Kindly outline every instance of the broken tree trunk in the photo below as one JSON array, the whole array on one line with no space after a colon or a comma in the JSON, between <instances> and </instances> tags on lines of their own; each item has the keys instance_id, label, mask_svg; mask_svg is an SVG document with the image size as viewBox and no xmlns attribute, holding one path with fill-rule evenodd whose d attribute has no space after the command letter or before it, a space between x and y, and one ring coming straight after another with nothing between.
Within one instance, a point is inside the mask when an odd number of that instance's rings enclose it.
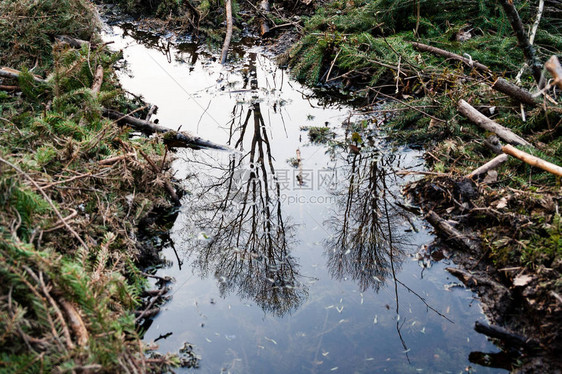
<instances>
[{"instance_id":1,"label":"broken tree trunk","mask_svg":"<svg viewBox=\"0 0 562 374\"><path fill-rule=\"evenodd\" d=\"M474 240L469 238L451 225L437 214L433 211L429 211L425 218L436 230L439 236L441 236L448 245L452 244L469 253L475 254L480 252L480 245Z\"/></svg>"},{"instance_id":2,"label":"broken tree trunk","mask_svg":"<svg viewBox=\"0 0 562 374\"><path fill-rule=\"evenodd\" d=\"M232 36L233 30L232 11L232 7L231 0L226 0L225 8L226 12L226 33L222 49L221 58L221 64L225 64L227 58L228 52L229 47Z\"/></svg>"},{"instance_id":3,"label":"broken tree trunk","mask_svg":"<svg viewBox=\"0 0 562 374\"><path fill-rule=\"evenodd\" d=\"M542 69L542 65L536 56L534 48L529 41L522 22L517 10L512 0L499 0L515 33L519 46L522 50L528 65L531 69L534 79L540 87Z\"/></svg>"},{"instance_id":4,"label":"broken tree trunk","mask_svg":"<svg viewBox=\"0 0 562 374\"><path fill-rule=\"evenodd\" d=\"M473 122L486 130L494 133L504 140L509 143L520 145L531 146L531 144L519 136L515 134L510 130L500 125L482 114L463 99L458 100L458 108L460 112Z\"/></svg>"},{"instance_id":5,"label":"broken tree trunk","mask_svg":"<svg viewBox=\"0 0 562 374\"><path fill-rule=\"evenodd\" d=\"M555 175L562 177L562 167L559 166L544 160L525 152L518 149L510 145L506 145L502 147L502 151L506 154L510 155L532 166L540 168Z\"/></svg>"},{"instance_id":6,"label":"broken tree trunk","mask_svg":"<svg viewBox=\"0 0 562 374\"><path fill-rule=\"evenodd\" d=\"M545 65L546 69L550 72L554 79L553 85L554 84L555 84L560 88L562 89L562 67L559 60L554 54L547 62Z\"/></svg>"},{"instance_id":7,"label":"broken tree trunk","mask_svg":"<svg viewBox=\"0 0 562 374\"><path fill-rule=\"evenodd\" d=\"M467 175L466 174L466 178L472 178L477 177L485 173L498 167L502 164L506 162L508 158L507 154L502 154L497 156L493 159L476 169Z\"/></svg>"},{"instance_id":8,"label":"broken tree trunk","mask_svg":"<svg viewBox=\"0 0 562 374\"><path fill-rule=\"evenodd\" d=\"M196 149L205 148L230 151L232 150L230 147L218 144L212 142L190 134L186 132L179 132L152 122L140 119L127 115L121 113L117 111L109 109L104 109L104 115L122 125L126 124L137 130L149 135L155 133L160 133L164 134L164 143L170 147L187 148L192 148Z\"/></svg>"}]
</instances>

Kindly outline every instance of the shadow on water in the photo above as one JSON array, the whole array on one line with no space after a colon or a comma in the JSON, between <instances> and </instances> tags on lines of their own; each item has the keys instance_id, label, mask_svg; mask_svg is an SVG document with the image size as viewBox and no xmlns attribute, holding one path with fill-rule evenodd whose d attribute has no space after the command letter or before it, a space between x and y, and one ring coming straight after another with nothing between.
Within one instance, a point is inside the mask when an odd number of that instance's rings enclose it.
<instances>
[{"instance_id":1,"label":"shadow on water","mask_svg":"<svg viewBox=\"0 0 562 374\"><path fill-rule=\"evenodd\" d=\"M202 357L199 372L309 373L322 372L498 372L485 366L507 369L508 365L498 353L483 354L479 351L494 351L494 346L471 329L472 321L484 319L472 294L456 285L444 270L450 261L420 260L420 254L433 239L421 220L400 207L400 188L407 180L394 171L423 166L419 152L406 148L391 149L375 126L378 120L351 113L349 107L335 107L289 79L270 60L251 48L237 47L236 64L226 69L217 64L214 55L202 47L188 42L175 47L161 39L138 34L131 28L119 35L134 78L123 76L124 86L161 106L161 123L186 124L188 130L235 148L234 153L178 151L175 169L189 192L184 198L182 211L171 234L173 242L164 254L174 265L160 271L177 279L172 298L145 333L146 341L158 341L161 351L176 351L188 340ZM331 134L318 142L310 129ZM141 37L145 46L136 45L128 36ZM308 142L302 129L308 129Z\"/></svg>"}]
</instances>

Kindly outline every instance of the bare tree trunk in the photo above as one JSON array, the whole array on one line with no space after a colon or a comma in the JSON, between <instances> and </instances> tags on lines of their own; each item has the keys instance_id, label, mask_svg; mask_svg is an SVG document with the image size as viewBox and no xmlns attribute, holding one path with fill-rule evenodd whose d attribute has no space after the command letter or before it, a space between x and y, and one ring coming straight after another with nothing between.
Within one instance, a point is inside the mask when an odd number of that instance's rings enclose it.
<instances>
[{"instance_id":1,"label":"bare tree trunk","mask_svg":"<svg viewBox=\"0 0 562 374\"><path fill-rule=\"evenodd\" d=\"M500 125L482 114L463 99L460 99L458 103L458 108L460 112L473 122L486 130L496 134L507 142L519 145L531 146L531 144L524 139L514 133L510 130Z\"/></svg>"},{"instance_id":2,"label":"bare tree trunk","mask_svg":"<svg viewBox=\"0 0 562 374\"><path fill-rule=\"evenodd\" d=\"M536 56L534 47L530 43L521 20L513 2L513 0L499 0L515 33L518 41L519 46L522 50L535 80L540 87L541 81L542 65Z\"/></svg>"},{"instance_id":3,"label":"bare tree trunk","mask_svg":"<svg viewBox=\"0 0 562 374\"><path fill-rule=\"evenodd\" d=\"M226 0L225 6L226 14L226 35L225 37L221 55L221 64L225 64L227 58L229 46L231 41L233 30L232 11L232 7L231 0Z\"/></svg>"}]
</instances>

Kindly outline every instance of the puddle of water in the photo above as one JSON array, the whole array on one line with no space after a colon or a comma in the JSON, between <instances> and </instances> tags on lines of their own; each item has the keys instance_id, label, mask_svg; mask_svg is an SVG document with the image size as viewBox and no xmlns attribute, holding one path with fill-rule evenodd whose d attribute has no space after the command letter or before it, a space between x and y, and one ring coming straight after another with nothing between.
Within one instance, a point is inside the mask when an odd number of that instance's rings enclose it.
<instances>
[{"instance_id":1,"label":"puddle of water","mask_svg":"<svg viewBox=\"0 0 562 374\"><path fill-rule=\"evenodd\" d=\"M159 39L150 39L149 47L124 34L123 29L113 28L106 37L123 50L132 76L121 74L122 86L159 106L159 123L191 132L218 143L229 144L237 152L198 151L182 150L177 152L176 173L189 191L171 234L174 244L163 252L171 265L159 272L174 277L173 296L145 333L145 342L157 341L161 352L177 352L187 340L201 358L199 373L430 372L501 372L469 362L470 352L497 352L497 348L472 329L475 320L484 320L479 304L470 291L455 286L456 280L443 269L452 263L431 261L427 253L432 237L424 222L400 208L400 187L407 180L395 174L396 170L422 168L421 153L407 148L390 148L380 136L375 119L352 115L350 107L325 105L312 92L293 81L258 49L237 48L236 62L224 68L202 47L187 43L176 48ZM317 130L322 142L316 143L302 127L326 127L330 130Z\"/></svg>"}]
</instances>

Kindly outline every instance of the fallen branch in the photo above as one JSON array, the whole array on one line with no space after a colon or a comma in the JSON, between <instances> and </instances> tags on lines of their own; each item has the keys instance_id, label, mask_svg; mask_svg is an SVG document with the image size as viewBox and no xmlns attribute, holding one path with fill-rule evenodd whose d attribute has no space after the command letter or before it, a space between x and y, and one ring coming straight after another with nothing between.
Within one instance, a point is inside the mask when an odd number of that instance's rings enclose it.
<instances>
[{"instance_id":1,"label":"fallen branch","mask_svg":"<svg viewBox=\"0 0 562 374\"><path fill-rule=\"evenodd\" d=\"M558 87L562 89L562 67L559 60L554 54L545 64L545 67L550 73L553 76L554 80L553 84L557 85Z\"/></svg>"},{"instance_id":2,"label":"fallen branch","mask_svg":"<svg viewBox=\"0 0 562 374\"><path fill-rule=\"evenodd\" d=\"M502 147L502 151L506 154L510 155L532 166L540 168L555 175L562 177L562 167L559 166L544 160L525 152L518 149L510 145L506 145Z\"/></svg>"},{"instance_id":3,"label":"fallen branch","mask_svg":"<svg viewBox=\"0 0 562 374\"><path fill-rule=\"evenodd\" d=\"M136 154L132 152L128 153L117 156L112 157L98 161L98 164L102 165L106 165L115 163L116 162L127 158L136 156Z\"/></svg>"},{"instance_id":4,"label":"fallen branch","mask_svg":"<svg viewBox=\"0 0 562 374\"><path fill-rule=\"evenodd\" d=\"M466 178L472 178L477 177L485 173L498 167L502 164L506 162L508 158L507 154L502 154L497 156L493 159L476 169L467 175L466 174Z\"/></svg>"},{"instance_id":5,"label":"fallen branch","mask_svg":"<svg viewBox=\"0 0 562 374\"><path fill-rule=\"evenodd\" d=\"M192 148L197 149L206 148L229 151L233 150L229 146L220 145L185 132L179 132L152 122L140 119L109 109L104 109L103 113L107 117L115 121L120 125L128 125L136 130L140 131L148 135L156 133L160 133L164 134L164 143L170 147L187 148Z\"/></svg>"},{"instance_id":6,"label":"fallen branch","mask_svg":"<svg viewBox=\"0 0 562 374\"><path fill-rule=\"evenodd\" d=\"M21 75L21 71L20 71L6 67L2 67L1 69L0 67L0 77L5 78L18 80L19 76ZM37 76L32 74L33 79L37 82L42 83L46 83L46 80L43 79Z\"/></svg>"},{"instance_id":7,"label":"fallen branch","mask_svg":"<svg viewBox=\"0 0 562 374\"><path fill-rule=\"evenodd\" d=\"M497 339L510 346L518 347L522 348L533 349L539 348L539 344L535 341L531 339L526 338L520 335L510 332L503 328L496 326L484 324L476 320L474 330L489 337Z\"/></svg>"},{"instance_id":8,"label":"fallen branch","mask_svg":"<svg viewBox=\"0 0 562 374\"><path fill-rule=\"evenodd\" d=\"M469 238L451 225L437 214L433 211L429 211L425 218L436 230L438 235L442 237L448 244L452 244L459 247L464 251L471 253L480 253L480 244L474 240Z\"/></svg>"},{"instance_id":9,"label":"fallen branch","mask_svg":"<svg viewBox=\"0 0 562 374\"><path fill-rule=\"evenodd\" d=\"M416 50L428 52L439 55L454 60L462 62L467 66L481 70L485 72L491 72L489 68L485 65L473 60L459 55L439 48L416 42L412 42L412 45Z\"/></svg>"},{"instance_id":10,"label":"fallen branch","mask_svg":"<svg viewBox=\"0 0 562 374\"><path fill-rule=\"evenodd\" d=\"M538 103L531 93L521 88L514 84L509 82L503 78L497 78L491 85L492 88L509 96L521 102L529 105L536 106ZM491 69L485 65L473 60L445 50L420 43L413 42L412 45L419 50L428 52L454 60L462 62L466 65L480 70L486 73L492 74Z\"/></svg>"},{"instance_id":11,"label":"fallen branch","mask_svg":"<svg viewBox=\"0 0 562 374\"><path fill-rule=\"evenodd\" d=\"M71 46L72 48L79 49L84 45L88 45L91 44L87 41L75 38L65 35L60 35L55 37L55 41L56 40L62 43L65 43Z\"/></svg>"},{"instance_id":12,"label":"fallen branch","mask_svg":"<svg viewBox=\"0 0 562 374\"><path fill-rule=\"evenodd\" d=\"M531 146L531 144L519 136L515 134L510 130L500 125L482 114L463 99L458 100L458 108L460 112L473 122L486 130L494 133L509 143L520 145Z\"/></svg>"},{"instance_id":13,"label":"fallen branch","mask_svg":"<svg viewBox=\"0 0 562 374\"><path fill-rule=\"evenodd\" d=\"M226 0L225 6L226 16L226 33L222 49L221 58L221 64L225 64L227 58L228 50L232 36L233 30L232 11L232 7L231 0Z\"/></svg>"}]
</instances>

